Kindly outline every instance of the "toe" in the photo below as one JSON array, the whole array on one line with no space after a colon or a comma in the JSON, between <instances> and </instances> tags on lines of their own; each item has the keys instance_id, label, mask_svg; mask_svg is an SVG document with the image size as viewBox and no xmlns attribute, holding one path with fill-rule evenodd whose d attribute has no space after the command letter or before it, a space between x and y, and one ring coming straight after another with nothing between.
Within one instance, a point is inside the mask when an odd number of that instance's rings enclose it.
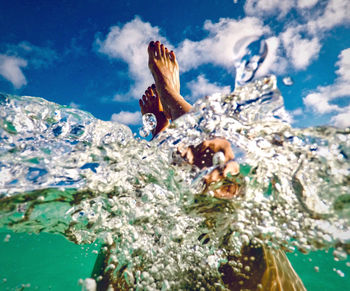
<instances>
[{"instance_id":1,"label":"toe","mask_svg":"<svg viewBox=\"0 0 350 291\"><path fill-rule=\"evenodd\" d=\"M155 42L155 47L156 57L159 58L160 58L161 54L160 42L158 41Z\"/></svg>"},{"instance_id":2,"label":"toe","mask_svg":"<svg viewBox=\"0 0 350 291\"><path fill-rule=\"evenodd\" d=\"M160 46L160 48L161 56L164 57L165 55L165 47L162 43Z\"/></svg>"},{"instance_id":3,"label":"toe","mask_svg":"<svg viewBox=\"0 0 350 291\"><path fill-rule=\"evenodd\" d=\"M152 104L153 108L156 104L156 100L157 102L156 96L152 95L149 99L151 104Z\"/></svg>"},{"instance_id":4,"label":"toe","mask_svg":"<svg viewBox=\"0 0 350 291\"><path fill-rule=\"evenodd\" d=\"M145 95L142 96L143 103L144 101L144 106L147 104L148 100L147 96Z\"/></svg>"},{"instance_id":5,"label":"toe","mask_svg":"<svg viewBox=\"0 0 350 291\"><path fill-rule=\"evenodd\" d=\"M155 42L153 41L151 41L148 46L148 52L150 56L154 57L155 51Z\"/></svg>"},{"instance_id":6,"label":"toe","mask_svg":"<svg viewBox=\"0 0 350 291\"><path fill-rule=\"evenodd\" d=\"M145 95L149 98L151 95L152 97L152 91L151 87L148 87L146 91L145 90Z\"/></svg>"}]
</instances>

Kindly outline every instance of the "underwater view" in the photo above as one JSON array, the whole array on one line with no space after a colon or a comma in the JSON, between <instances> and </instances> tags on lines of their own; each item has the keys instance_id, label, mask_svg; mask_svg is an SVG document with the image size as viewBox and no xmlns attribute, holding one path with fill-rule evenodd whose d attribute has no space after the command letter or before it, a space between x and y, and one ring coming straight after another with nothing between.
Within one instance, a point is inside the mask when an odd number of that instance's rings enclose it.
<instances>
[{"instance_id":1,"label":"underwater view","mask_svg":"<svg viewBox=\"0 0 350 291\"><path fill-rule=\"evenodd\" d=\"M49 102L42 98L1 95L1 184L0 217L1 226L16 232L61 234L70 241L93 249L85 252L101 252L109 260L95 279L101 279L110 270L117 277L120 272L130 286L137 289L190 290L225 287L220 280L219 266L227 261L227 256L239 253L242 246L247 243L267 246L273 250L282 250L299 256L297 260L311 260L307 264L316 270L314 277L322 268L322 262L314 265L311 258L326 250L335 261L341 261L342 268L335 269L341 287L345 285L344 277L349 273L350 212L349 180L350 130L325 127L298 129L292 127L284 119L283 99L278 90L275 76L269 76L240 86L230 95L212 95L196 102L191 112L175 120L170 127L150 142L134 137L129 128L115 122L104 122L83 111ZM237 159L241 166L240 183L245 183L245 195L231 200L218 199L203 193L203 185L200 181L208 170L190 169L175 153L180 141L190 145L199 143L213 135L224 137L234 145ZM11 240L9 233L4 239Z\"/></svg>"},{"instance_id":2,"label":"underwater view","mask_svg":"<svg viewBox=\"0 0 350 291\"><path fill-rule=\"evenodd\" d=\"M102 8L93 1L71 4L64 2L62 7L38 1L35 6L18 0L0 6L0 30L18 29L18 35L0 33L0 290L251 290L350 290L350 90L350 55L348 2L335 0L256 1L223 1L214 5L195 1L179 1L178 8L170 3L163 7L157 1L148 5L135 0L116 4L106 0ZM45 45L37 46L29 42L39 38L42 32ZM69 45L59 44L64 35L71 38ZM15 24L13 12L24 12ZM327 64L333 67L332 73L326 71ZM65 15L65 22L56 17Z\"/></svg>"}]
</instances>

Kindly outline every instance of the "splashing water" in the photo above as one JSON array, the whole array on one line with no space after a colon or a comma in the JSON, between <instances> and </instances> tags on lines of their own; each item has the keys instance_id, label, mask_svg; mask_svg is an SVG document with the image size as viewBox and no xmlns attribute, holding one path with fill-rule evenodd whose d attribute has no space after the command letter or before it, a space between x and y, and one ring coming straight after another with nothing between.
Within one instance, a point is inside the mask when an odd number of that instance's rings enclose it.
<instances>
[{"instance_id":1,"label":"splashing water","mask_svg":"<svg viewBox=\"0 0 350 291\"><path fill-rule=\"evenodd\" d=\"M89 243L98 238L104 241L111 253L107 269L123 276L131 287L171 290L208 288L221 280L218 268L227 258L227 254L238 254L243 244L249 242L292 251L298 249L305 252L336 247L335 258L346 259L350 241L350 199L349 192L350 162L350 130L327 127L318 128L294 129L286 121L282 98L277 88L275 76L269 76L237 88L233 95L223 96L217 94L198 101L191 112L178 119L152 142L134 139L129 129L119 124L97 120L87 113L79 110L60 106L39 98L1 95L0 152L0 225L19 231L60 233L76 243ZM202 179L205 170L193 169L176 156L176 149L180 144L195 145L213 136L223 136L231 142L241 166L245 194L231 201L221 200L202 194L203 183L192 183ZM221 158L217 156L214 163L220 164Z\"/></svg>"},{"instance_id":2,"label":"splashing water","mask_svg":"<svg viewBox=\"0 0 350 291\"><path fill-rule=\"evenodd\" d=\"M153 129L155 129L157 125L157 121L155 115L152 113L147 113L142 116L142 118L143 126L140 128L139 133L141 137L146 137L151 133Z\"/></svg>"},{"instance_id":3,"label":"splashing water","mask_svg":"<svg viewBox=\"0 0 350 291\"><path fill-rule=\"evenodd\" d=\"M260 66L264 61L267 55L268 51L268 47L266 41L262 38L251 42L245 49L246 53L236 65L236 69L235 88L242 86L253 80L258 70L261 66ZM239 48L235 48L235 52Z\"/></svg>"},{"instance_id":4,"label":"splashing water","mask_svg":"<svg viewBox=\"0 0 350 291\"><path fill-rule=\"evenodd\" d=\"M283 78L282 81L284 85L288 86L292 86L294 83L293 79L289 76L287 76Z\"/></svg>"}]
</instances>

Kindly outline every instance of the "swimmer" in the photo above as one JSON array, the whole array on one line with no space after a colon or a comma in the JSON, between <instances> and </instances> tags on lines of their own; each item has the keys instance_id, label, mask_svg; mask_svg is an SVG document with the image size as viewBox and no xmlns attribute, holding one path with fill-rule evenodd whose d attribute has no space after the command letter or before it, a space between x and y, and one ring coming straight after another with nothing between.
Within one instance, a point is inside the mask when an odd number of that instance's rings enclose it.
<instances>
[{"instance_id":1,"label":"swimmer","mask_svg":"<svg viewBox=\"0 0 350 291\"><path fill-rule=\"evenodd\" d=\"M242 247L240 256L227 255L227 263L222 264L219 269L223 283L228 290L289 290L306 290L301 280L295 272L284 252L280 250L273 251L264 246L248 244ZM157 126L152 133L154 138L160 132L166 129L170 122L189 112L192 107L180 94L179 69L174 52L170 51L161 43L158 41L149 43L148 49L150 70L156 83L147 89L139 102L142 114L153 113L157 119ZM206 191L210 190L212 184L227 178L228 174L235 175L239 174L239 165L234 159L234 154L230 143L225 139L219 137L204 141L198 145L187 147L183 146L177 149L181 155L188 163L201 169L212 166L212 156L220 150L224 156L224 165L216 168L205 177ZM123 275L123 268L115 274L107 268L112 252L111 250L117 246L113 245L108 248L107 253L100 252L93 271L92 278L99 278L98 274L103 274L97 285L97 290L129 290L129 286ZM231 183L230 185L221 187L213 190L215 197L221 199L232 199L238 195L243 194L239 186ZM240 271L235 270L228 262L233 261L244 266Z\"/></svg>"},{"instance_id":2,"label":"swimmer","mask_svg":"<svg viewBox=\"0 0 350 291\"><path fill-rule=\"evenodd\" d=\"M220 266L219 271L223 274L222 279L227 288L233 290L306 290L301 280L294 270L285 254L282 250L275 250L274 252L263 246L246 245L242 248L240 257L228 256L228 261L234 260L240 262L249 267L249 271L245 272L235 272L229 264L224 264ZM154 93L161 103L166 117L173 120L190 111L192 107L180 94L179 68L174 51L170 51L162 44L158 41L155 42L151 41L148 47L149 61L149 67L155 81L155 86L152 87ZM213 166L212 159L213 155L220 151L225 155L224 166L215 169L205 177L206 189L210 188L210 185L227 177L229 173L236 176L239 172L239 167L238 163L234 161L234 154L229 142L222 138L216 138L204 141L197 146L193 146L178 149L182 157L190 164L202 168ZM240 194L240 187L237 185L231 185L214 190L214 196L217 198L231 199ZM147 108L153 108L151 112L157 116L159 107L150 106ZM250 262L246 262L245 258L255 258ZM150 97L143 102L149 103ZM163 131L167 126L161 126Z\"/></svg>"},{"instance_id":3,"label":"swimmer","mask_svg":"<svg viewBox=\"0 0 350 291\"><path fill-rule=\"evenodd\" d=\"M149 63L149 68L155 80L155 84L148 88L143 96L139 101L141 112L153 113L156 117L162 115L163 110L165 116L173 121L184 114L190 111L192 107L180 94L179 68L174 51L170 51L162 44L158 41L155 42L151 41L148 47ZM217 189L214 184L230 175L236 175L240 172L238 163L234 161L234 154L230 144L226 139L220 138L214 138L204 141L197 146L183 147L179 147L178 150L183 158L190 164L198 167L201 169L213 166L212 159L215 153L220 152L224 153L224 165L216 168L204 178L206 186L205 192L211 191L216 198L224 198L229 199L239 194L239 187L233 183L226 184ZM168 126L169 122L165 124L164 119L160 118L160 123L159 130L154 130L153 137ZM153 93L154 97L149 96Z\"/></svg>"}]
</instances>

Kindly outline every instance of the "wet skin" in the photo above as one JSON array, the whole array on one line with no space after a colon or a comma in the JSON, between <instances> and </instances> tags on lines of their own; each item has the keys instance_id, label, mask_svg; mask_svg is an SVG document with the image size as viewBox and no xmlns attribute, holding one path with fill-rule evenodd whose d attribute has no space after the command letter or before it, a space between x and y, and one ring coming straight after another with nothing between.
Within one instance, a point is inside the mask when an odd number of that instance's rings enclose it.
<instances>
[{"instance_id":1,"label":"wet skin","mask_svg":"<svg viewBox=\"0 0 350 291\"><path fill-rule=\"evenodd\" d=\"M156 89L154 83L150 88L149 86L145 92L145 93L139 101L139 105L141 110L142 115L146 114L147 113L152 113L155 115L157 122L156 128L152 130L152 136L155 137L158 133L162 131L169 125L169 121L166 116L161 102L160 101L157 90Z\"/></svg>"},{"instance_id":2,"label":"wet skin","mask_svg":"<svg viewBox=\"0 0 350 291\"><path fill-rule=\"evenodd\" d=\"M170 51L162 44L158 41L155 42L151 41L148 47L149 61L149 67L155 81L156 90L152 89L158 96L163 108L165 116L173 120L190 111L192 107L180 94L179 68L174 51ZM196 146L184 147L178 149L182 156L189 164L194 165L202 169L213 165L212 159L215 153L222 152L225 158L225 164L216 168L205 177L206 189L209 189L212 184L225 178L228 174L235 175L239 173L239 166L237 162L233 161L234 155L230 144L226 139L220 138L213 139L204 141L200 144ZM229 199L236 195L238 190L236 185L230 185L213 190L215 197ZM152 108L152 112L157 116L161 107L152 105L152 98L142 97L143 107ZM160 119L161 127L160 131L165 130L163 119ZM140 100L140 108L141 106L141 98Z\"/></svg>"},{"instance_id":3,"label":"wet skin","mask_svg":"<svg viewBox=\"0 0 350 291\"><path fill-rule=\"evenodd\" d=\"M243 247L241 257L248 256L253 256L257 259L251 267L251 274L242 281L243 278L233 272L231 267L227 264L222 265L220 270L223 274L223 281L230 290L248 289L253 290L306 290L302 282L290 264L284 252L280 250L273 252L264 246L256 247L248 245ZM173 120L190 111L192 107L180 94L179 69L175 54L158 41L155 42L151 41L148 47L149 61L149 67L155 81L155 87L159 94L159 99L163 106L164 112L167 118ZM234 154L231 145L226 139L220 138L214 138L204 141L197 146L181 147L177 148L181 155L189 164L194 165L202 169L213 165L213 158L214 154L221 151L224 156L224 164L216 168L210 173L205 178L206 189L210 189L210 186L214 183L224 179L228 174L235 175L240 172L238 163L234 161ZM240 193L238 185L231 184L219 188L213 191L216 198L227 199L231 199Z\"/></svg>"}]
</instances>

